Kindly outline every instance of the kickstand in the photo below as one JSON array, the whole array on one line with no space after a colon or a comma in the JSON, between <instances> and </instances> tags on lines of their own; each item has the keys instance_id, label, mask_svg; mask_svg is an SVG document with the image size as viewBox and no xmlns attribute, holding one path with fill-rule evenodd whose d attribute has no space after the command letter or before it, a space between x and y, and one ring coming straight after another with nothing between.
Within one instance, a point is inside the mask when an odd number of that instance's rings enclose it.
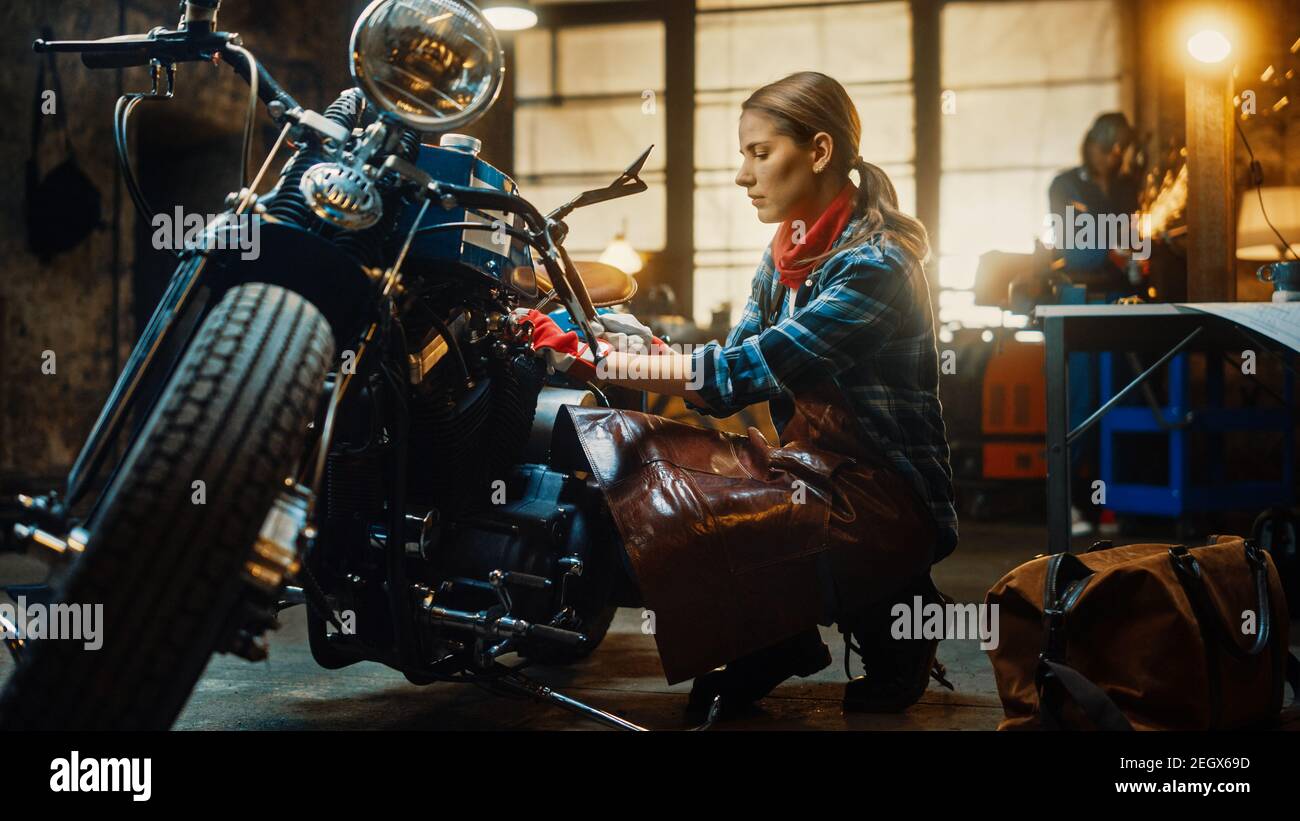
<instances>
[{"instance_id":1,"label":"kickstand","mask_svg":"<svg viewBox=\"0 0 1300 821\"><path fill-rule=\"evenodd\" d=\"M930 674L931 678L944 687L951 691L955 691L955 686L946 678L946 667L935 658Z\"/></svg>"},{"instance_id":2,"label":"kickstand","mask_svg":"<svg viewBox=\"0 0 1300 821\"><path fill-rule=\"evenodd\" d=\"M496 679L493 683L500 688L532 697L540 701L550 703L576 714L613 728L631 731L648 731L648 728L636 724L567 696L518 672L510 672ZM711 726L719 715L721 703L720 697L716 697L703 724L690 729L695 730L704 730Z\"/></svg>"},{"instance_id":3,"label":"kickstand","mask_svg":"<svg viewBox=\"0 0 1300 821\"><path fill-rule=\"evenodd\" d=\"M534 680L519 672L510 672L492 682L497 686L510 691L530 696L540 701L550 703L572 712L613 728L632 731L644 731L648 729L564 695L550 687Z\"/></svg>"}]
</instances>

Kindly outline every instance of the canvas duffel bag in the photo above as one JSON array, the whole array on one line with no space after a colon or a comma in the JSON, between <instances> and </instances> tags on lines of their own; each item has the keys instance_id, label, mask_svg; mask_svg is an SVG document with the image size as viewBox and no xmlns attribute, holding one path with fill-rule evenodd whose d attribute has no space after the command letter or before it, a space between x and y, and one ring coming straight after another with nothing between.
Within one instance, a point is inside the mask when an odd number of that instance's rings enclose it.
<instances>
[{"instance_id":1,"label":"canvas duffel bag","mask_svg":"<svg viewBox=\"0 0 1300 821\"><path fill-rule=\"evenodd\" d=\"M997 605L1001 641L989 651L1005 716L998 729L1222 729L1265 725L1275 720L1283 706L1285 682L1296 688L1300 665L1289 652L1289 612L1272 558L1250 540L1220 535L1204 546L1137 544L1115 547L1101 541L1086 553L1043 556L1016 567L989 590L985 604Z\"/></svg>"}]
</instances>

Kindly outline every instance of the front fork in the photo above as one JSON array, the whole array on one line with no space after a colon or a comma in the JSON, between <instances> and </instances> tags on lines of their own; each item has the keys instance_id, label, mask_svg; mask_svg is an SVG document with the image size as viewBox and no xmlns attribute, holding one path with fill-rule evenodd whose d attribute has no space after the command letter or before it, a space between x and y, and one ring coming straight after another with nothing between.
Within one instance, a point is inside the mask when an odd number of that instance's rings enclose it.
<instances>
[{"instance_id":1,"label":"front fork","mask_svg":"<svg viewBox=\"0 0 1300 821\"><path fill-rule=\"evenodd\" d=\"M130 413L140 401L142 383L156 365L161 351L177 342L178 331L193 330L197 322L185 322L190 310L206 300L206 289L202 288L202 275L207 263L207 257L197 256L182 262L173 275L161 299L117 380L69 474L62 503L65 510L70 509L79 502L99 472L122 432Z\"/></svg>"},{"instance_id":2,"label":"front fork","mask_svg":"<svg viewBox=\"0 0 1300 821\"><path fill-rule=\"evenodd\" d=\"M183 261L174 273L159 303L118 378L69 474L62 495L56 491L44 496L18 496L27 521L15 524L14 531L20 542L42 548L37 555L47 559L76 555L84 549L86 534L79 528L72 528L72 509L87 495L120 440L132 410L149 411L142 401L146 379L153 375L161 362L170 369L188 342L184 335L192 331L207 299L208 289L203 286L203 273L207 259L197 255ZM86 522L93 514L97 499L88 514L77 518ZM173 353L170 359L162 356L167 350Z\"/></svg>"},{"instance_id":3,"label":"front fork","mask_svg":"<svg viewBox=\"0 0 1300 821\"><path fill-rule=\"evenodd\" d=\"M143 388L160 366L168 371L183 353L210 294L202 279L208 258L198 254L182 260L111 391L68 476L62 496L56 491L44 496L19 495L18 500L24 512L24 520L13 525L19 543L38 548L34 556L56 564L82 554L90 537L83 527L73 527L72 509L86 497L122 438L132 411L147 414L166 381L166 373L161 374L151 395ZM13 624L0 624L6 646L16 661L21 661L26 643ZM97 498L85 516L76 516L76 520L89 521L99 503Z\"/></svg>"}]
</instances>

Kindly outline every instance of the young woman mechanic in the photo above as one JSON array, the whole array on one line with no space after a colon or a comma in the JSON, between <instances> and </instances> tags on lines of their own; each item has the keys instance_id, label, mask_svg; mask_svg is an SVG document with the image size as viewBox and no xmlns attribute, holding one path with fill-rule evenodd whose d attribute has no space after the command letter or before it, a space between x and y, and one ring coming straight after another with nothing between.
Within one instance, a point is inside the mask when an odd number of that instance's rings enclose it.
<instances>
[{"instance_id":1,"label":"young woman mechanic","mask_svg":"<svg viewBox=\"0 0 1300 821\"><path fill-rule=\"evenodd\" d=\"M652 342L648 354L614 349L603 356L602 377L615 384L684 398L689 408L714 417L728 417L749 404L767 401L783 446L770 445L755 427L745 437L616 408L567 408L584 456L604 491L646 607L655 614L655 636L669 682L695 678L688 709L704 710L718 694L727 708L747 708L791 675L809 676L832 663L816 626L835 623L864 661L866 676L849 683L844 708L876 711L905 709L920 697L931 674L937 640L892 638L892 603L941 602L928 571L958 543L948 447L938 394L938 362L929 289L922 266L929 252L925 227L900 211L894 187L884 172L858 155L862 123L842 84L824 74L803 71L760 88L743 103L738 127L741 165L735 181L745 189L761 222L779 226L758 267L743 315L724 343L710 342L687 355ZM591 364L592 357L572 334L558 334L550 319L533 311L534 346L556 362Z\"/></svg>"}]
</instances>

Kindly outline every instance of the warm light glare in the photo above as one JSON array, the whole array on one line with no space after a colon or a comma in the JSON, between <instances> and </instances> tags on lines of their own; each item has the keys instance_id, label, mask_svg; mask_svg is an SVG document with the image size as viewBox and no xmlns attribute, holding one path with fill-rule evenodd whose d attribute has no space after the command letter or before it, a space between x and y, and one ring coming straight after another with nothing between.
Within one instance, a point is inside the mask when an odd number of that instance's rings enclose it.
<instances>
[{"instance_id":1,"label":"warm light glare","mask_svg":"<svg viewBox=\"0 0 1300 821\"><path fill-rule=\"evenodd\" d=\"M501 31L515 31L529 29L536 25L538 19L536 13L530 9L522 7L505 5L483 9L482 14L494 28Z\"/></svg>"},{"instance_id":2,"label":"warm light glare","mask_svg":"<svg viewBox=\"0 0 1300 821\"><path fill-rule=\"evenodd\" d=\"M1223 34L1214 30L1203 30L1193 35L1187 42L1187 48L1192 57L1201 62L1211 64L1220 62L1226 58L1231 50L1231 45Z\"/></svg>"},{"instance_id":3,"label":"warm light glare","mask_svg":"<svg viewBox=\"0 0 1300 821\"><path fill-rule=\"evenodd\" d=\"M643 265L641 257L636 251L623 237L619 236L615 238L599 257L599 262L612 266L628 274L636 274L641 270Z\"/></svg>"}]
</instances>

